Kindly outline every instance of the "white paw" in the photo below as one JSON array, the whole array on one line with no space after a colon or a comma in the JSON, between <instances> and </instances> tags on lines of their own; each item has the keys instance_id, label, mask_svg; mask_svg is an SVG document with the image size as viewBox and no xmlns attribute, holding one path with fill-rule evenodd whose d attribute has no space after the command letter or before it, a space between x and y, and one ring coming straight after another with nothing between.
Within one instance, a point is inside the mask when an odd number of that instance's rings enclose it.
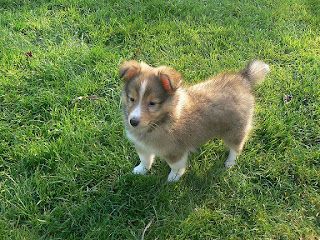
<instances>
[{"instance_id":1,"label":"white paw","mask_svg":"<svg viewBox=\"0 0 320 240\"><path fill-rule=\"evenodd\" d=\"M179 181L180 177L184 174L185 170L186 169L178 169L180 170L176 171L171 170L170 174L168 176L167 181L170 182L175 182Z\"/></svg>"},{"instance_id":2,"label":"white paw","mask_svg":"<svg viewBox=\"0 0 320 240\"><path fill-rule=\"evenodd\" d=\"M132 172L134 173L132 174L138 174L143 175L147 174L148 170L148 169L145 168L142 164L141 162L139 165L134 168Z\"/></svg>"},{"instance_id":3,"label":"white paw","mask_svg":"<svg viewBox=\"0 0 320 240\"><path fill-rule=\"evenodd\" d=\"M238 153L235 151L231 149L230 150L229 155L226 161L225 162L225 166L227 169L233 166L235 163Z\"/></svg>"},{"instance_id":4,"label":"white paw","mask_svg":"<svg viewBox=\"0 0 320 240\"><path fill-rule=\"evenodd\" d=\"M266 74L268 74L270 72L270 68L269 65L265 64L265 66L264 66Z\"/></svg>"},{"instance_id":5,"label":"white paw","mask_svg":"<svg viewBox=\"0 0 320 240\"><path fill-rule=\"evenodd\" d=\"M225 163L225 166L227 169L232 167L235 163L235 161L228 161L228 159Z\"/></svg>"}]
</instances>

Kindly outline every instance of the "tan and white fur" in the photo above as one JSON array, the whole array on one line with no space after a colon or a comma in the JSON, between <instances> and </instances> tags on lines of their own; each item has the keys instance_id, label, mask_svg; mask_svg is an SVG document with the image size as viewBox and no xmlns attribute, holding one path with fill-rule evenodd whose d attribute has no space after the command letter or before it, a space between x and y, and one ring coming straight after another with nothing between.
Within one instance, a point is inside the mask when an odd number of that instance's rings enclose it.
<instances>
[{"instance_id":1,"label":"tan and white fur","mask_svg":"<svg viewBox=\"0 0 320 240\"><path fill-rule=\"evenodd\" d=\"M234 74L223 74L194 85L183 87L181 83L183 78L181 74L170 67L162 66L154 68L143 62L132 61L123 62L118 72L123 81L123 89L122 94L124 122L128 138L134 143L141 161L139 165L132 170L134 174L145 174L150 170L155 156L160 156L172 167L167 181L178 181L185 171L189 152L197 147L214 138L221 138L230 151L224 166L228 168L234 165L237 156L241 151L250 131L254 107L254 98L252 94L253 86L257 83L261 82L270 70L268 65L258 60L252 61L241 72Z\"/></svg>"}]
</instances>

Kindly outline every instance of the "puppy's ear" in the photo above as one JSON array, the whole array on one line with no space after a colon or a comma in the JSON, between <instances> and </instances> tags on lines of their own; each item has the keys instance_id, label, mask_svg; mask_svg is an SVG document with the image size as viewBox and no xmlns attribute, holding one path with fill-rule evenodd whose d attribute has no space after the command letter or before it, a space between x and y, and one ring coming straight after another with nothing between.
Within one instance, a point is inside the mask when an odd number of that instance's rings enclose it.
<instances>
[{"instance_id":1,"label":"puppy's ear","mask_svg":"<svg viewBox=\"0 0 320 240\"><path fill-rule=\"evenodd\" d=\"M139 63L137 61L131 60L129 61L124 61L120 67L119 70L119 76L120 78L124 78L125 81L129 81L130 80L139 73L141 68Z\"/></svg>"},{"instance_id":2,"label":"puppy's ear","mask_svg":"<svg viewBox=\"0 0 320 240\"><path fill-rule=\"evenodd\" d=\"M183 78L182 74L171 68L165 67L160 67L159 74L160 79L163 86L165 90L171 93L175 92L180 86Z\"/></svg>"}]
</instances>

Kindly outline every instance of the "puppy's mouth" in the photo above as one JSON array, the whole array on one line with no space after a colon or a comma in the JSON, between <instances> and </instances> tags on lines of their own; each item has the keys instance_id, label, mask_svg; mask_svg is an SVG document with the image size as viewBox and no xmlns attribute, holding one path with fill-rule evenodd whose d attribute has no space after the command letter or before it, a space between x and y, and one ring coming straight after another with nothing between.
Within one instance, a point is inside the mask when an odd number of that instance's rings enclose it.
<instances>
[{"instance_id":1,"label":"puppy's mouth","mask_svg":"<svg viewBox=\"0 0 320 240\"><path fill-rule=\"evenodd\" d=\"M144 122L140 121L142 120L136 119L129 119L128 122L131 128L132 129L138 132L148 132L148 133L152 132L158 128L159 126L157 122L156 121Z\"/></svg>"},{"instance_id":2,"label":"puppy's mouth","mask_svg":"<svg viewBox=\"0 0 320 240\"><path fill-rule=\"evenodd\" d=\"M162 124L168 124L168 119L170 118L170 114L167 113L160 117L159 118L148 121L144 120L134 117L128 119L128 123L132 129L143 130L147 129L149 132L152 131L156 130L159 127L164 125Z\"/></svg>"}]
</instances>

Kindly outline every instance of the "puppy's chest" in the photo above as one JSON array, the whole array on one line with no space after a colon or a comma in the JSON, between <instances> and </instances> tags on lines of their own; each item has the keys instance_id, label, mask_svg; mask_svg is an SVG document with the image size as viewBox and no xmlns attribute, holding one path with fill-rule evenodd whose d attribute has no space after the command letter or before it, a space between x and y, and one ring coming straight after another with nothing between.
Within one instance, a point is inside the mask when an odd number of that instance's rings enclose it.
<instances>
[{"instance_id":1,"label":"puppy's chest","mask_svg":"<svg viewBox=\"0 0 320 240\"><path fill-rule=\"evenodd\" d=\"M157 155L162 156L166 155L168 152L172 151L172 147L174 147L175 143L173 138L167 133L169 132L162 132L158 131L154 132L138 133L127 131L127 136L131 141L135 143L136 146L148 152L153 153Z\"/></svg>"}]
</instances>

